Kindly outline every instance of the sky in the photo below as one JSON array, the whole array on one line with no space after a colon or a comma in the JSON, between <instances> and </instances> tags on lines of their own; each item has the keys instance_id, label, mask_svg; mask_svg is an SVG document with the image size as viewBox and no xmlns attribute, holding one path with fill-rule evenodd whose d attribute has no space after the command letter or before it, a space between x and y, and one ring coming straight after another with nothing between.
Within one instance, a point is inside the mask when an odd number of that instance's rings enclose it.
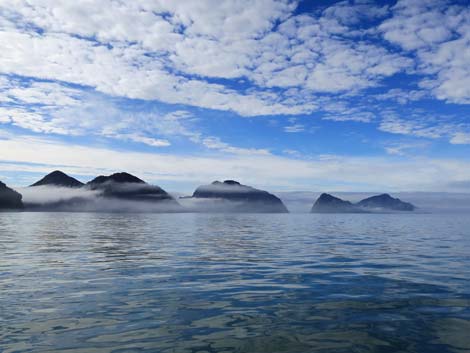
<instances>
[{"instance_id":1,"label":"sky","mask_svg":"<svg viewBox=\"0 0 470 353\"><path fill-rule=\"evenodd\" d=\"M96 175L127 171L171 191L191 192L196 186L216 180L235 179L245 184L279 191L307 190L316 191L425 191L470 192L470 6L468 1L412 0L387 1L187 0L178 1L148 0L125 1L109 0L80 1L58 0L0 0L0 180L14 186L29 185L51 170L60 169L86 182Z\"/></svg>"}]
</instances>

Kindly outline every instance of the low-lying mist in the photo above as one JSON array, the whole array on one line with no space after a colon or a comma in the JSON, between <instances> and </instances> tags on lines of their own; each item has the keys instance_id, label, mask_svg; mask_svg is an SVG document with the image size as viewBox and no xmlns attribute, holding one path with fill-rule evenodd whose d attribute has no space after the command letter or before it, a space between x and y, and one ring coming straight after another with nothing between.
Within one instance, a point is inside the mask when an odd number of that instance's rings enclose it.
<instances>
[{"instance_id":1,"label":"low-lying mist","mask_svg":"<svg viewBox=\"0 0 470 353\"><path fill-rule=\"evenodd\" d=\"M178 199L178 201L184 208L187 212L202 213L206 212L207 213L279 213L277 207L274 207L272 203L268 203L260 201L229 200L220 198L203 198L186 197Z\"/></svg>"},{"instance_id":2,"label":"low-lying mist","mask_svg":"<svg viewBox=\"0 0 470 353\"><path fill-rule=\"evenodd\" d=\"M26 210L39 211L46 211L83 212L147 212L151 213L166 212L181 212L182 208L175 200L171 199L166 200L156 199L153 202L151 197L147 197L143 200L127 200L123 198L109 196L105 196L103 190L92 190L86 187L80 188L74 188L47 186L39 186L35 187L20 188L16 189L23 195L23 200Z\"/></svg>"},{"instance_id":3,"label":"low-lying mist","mask_svg":"<svg viewBox=\"0 0 470 353\"><path fill-rule=\"evenodd\" d=\"M50 186L39 186L35 187L16 188L23 196L23 201L27 210L40 211L45 210L79 212L195 212L221 213L242 212L270 212L269 205L264 205L259 202L247 202L217 198L204 198L184 197L173 200L158 200L152 201L152 195L147 195L142 199L127 200L123 198L104 196L102 190L92 190L86 187L80 188L55 187ZM470 212L470 193L458 194L454 193L412 192L396 193L392 195L403 200L411 202L417 206L416 212L449 213ZM292 213L308 213L315 201L319 196L320 192L278 192L277 194ZM377 193L361 193L339 192L332 194L338 197L355 202L366 197L372 196Z\"/></svg>"}]
</instances>

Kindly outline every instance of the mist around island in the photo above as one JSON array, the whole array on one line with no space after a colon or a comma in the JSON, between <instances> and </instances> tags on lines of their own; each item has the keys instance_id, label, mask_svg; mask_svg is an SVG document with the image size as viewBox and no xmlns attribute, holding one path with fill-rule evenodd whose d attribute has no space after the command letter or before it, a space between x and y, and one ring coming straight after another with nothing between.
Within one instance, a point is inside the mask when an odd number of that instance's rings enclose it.
<instances>
[{"instance_id":1,"label":"mist around island","mask_svg":"<svg viewBox=\"0 0 470 353\"><path fill-rule=\"evenodd\" d=\"M158 186L149 184L133 175L123 172L105 176L99 176L85 183L74 178L60 171L54 171L28 187L10 188L4 184L0 198L4 204L3 209L17 209L29 211L92 212L135 212L158 213L162 212L219 213L395 213L435 213L470 212L470 194L415 192L380 193L342 192L311 192L307 191L273 192L257 189L234 180L216 181L198 186L192 194L183 194L179 192L168 192Z\"/></svg>"}]
</instances>

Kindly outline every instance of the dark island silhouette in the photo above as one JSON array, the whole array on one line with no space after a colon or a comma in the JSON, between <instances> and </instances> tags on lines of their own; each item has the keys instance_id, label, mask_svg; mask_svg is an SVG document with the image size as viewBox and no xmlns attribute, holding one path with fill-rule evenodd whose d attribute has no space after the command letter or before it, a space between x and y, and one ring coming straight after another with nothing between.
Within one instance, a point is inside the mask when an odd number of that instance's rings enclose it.
<instances>
[{"instance_id":1,"label":"dark island silhouette","mask_svg":"<svg viewBox=\"0 0 470 353\"><path fill-rule=\"evenodd\" d=\"M148 184L144 181L133 175L123 172L105 176L99 176L85 184L61 171L56 170L30 186L31 189L41 189L42 193L53 195L53 197L45 197L25 203L26 210L39 211L110 211L123 212L127 211L146 212L172 212L181 211L181 206L173 197L160 187Z\"/></svg>"},{"instance_id":2,"label":"dark island silhouette","mask_svg":"<svg viewBox=\"0 0 470 353\"><path fill-rule=\"evenodd\" d=\"M349 201L346 201L326 193L322 193L316 201L313 206L311 210L312 213L365 213L357 208L354 204Z\"/></svg>"},{"instance_id":3,"label":"dark island silhouette","mask_svg":"<svg viewBox=\"0 0 470 353\"><path fill-rule=\"evenodd\" d=\"M38 181L31 185L31 187L42 186L50 186L65 187L78 188L83 186L85 184L59 170L57 170L50 173Z\"/></svg>"},{"instance_id":4,"label":"dark island silhouette","mask_svg":"<svg viewBox=\"0 0 470 353\"><path fill-rule=\"evenodd\" d=\"M101 211L132 212L204 212L253 213L289 213L288 209L280 198L266 191L242 184L235 180L215 181L210 184L199 186L191 196L179 198L185 201L184 207L172 196L159 186L149 184L134 175L124 172L98 176L85 184L61 171L57 170L48 174L24 190L26 198L0 181L0 210L61 211L84 211L97 212ZM344 200L323 192L311 208L311 213L362 213L404 211L408 212L416 210L414 205L393 197L388 194L382 194L366 198L356 203Z\"/></svg>"},{"instance_id":5,"label":"dark island silhouette","mask_svg":"<svg viewBox=\"0 0 470 353\"><path fill-rule=\"evenodd\" d=\"M391 197L389 194L382 194L380 195L374 196L364 199L357 203L357 206L364 208L375 209L383 209L397 211L414 211L415 207L413 204L406 202L401 201L400 199Z\"/></svg>"},{"instance_id":6,"label":"dark island silhouette","mask_svg":"<svg viewBox=\"0 0 470 353\"><path fill-rule=\"evenodd\" d=\"M24 206L22 200L22 195L14 190L8 187L4 183L0 181L0 210L21 210Z\"/></svg>"},{"instance_id":7,"label":"dark island silhouette","mask_svg":"<svg viewBox=\"0 0 470 353\"><path fill-rule=\"evenodd\" d=\"M160 187L148 184L137 177L125 172L121 172L106 176L99 176L86 184L85 187L91 190L101 191L101 195L104 197L109 197L134 201L143 201L147 202L166 201L177 204L176 200L173 197Z\"/></svg>"},{"instance_id":8,"label":"dark island silhouette","mask_svg":"<svg viewBox=\"0 0 470 353\"><path fill-rule=\"evenodd\" d=\"M195 190L192 197L196 199L207 199L223 201L225 202L220 204L221 208L218 211L223 212L260 213L288 213L287 208L278 197L266 191L247 186L233 180L226 180L222 182L216 181L207 185L202 185ZM216 208L211 211L217 211Z\"/></svg>"},{"instance_id":9,"label":"dark island silhouette","mask_svg":"<svg viewBox=\"0 0 470 353\"><path fill-rule=\"evenodd\" d=\"M311 213L366 213L375 212L398 211L415 211L415 206L410 203L401 201L400 199L391 197L389 194L381 194L364 199L355 204L338 198L324 192L316 201L311 209Z\"/></svg>"}]
</instances>

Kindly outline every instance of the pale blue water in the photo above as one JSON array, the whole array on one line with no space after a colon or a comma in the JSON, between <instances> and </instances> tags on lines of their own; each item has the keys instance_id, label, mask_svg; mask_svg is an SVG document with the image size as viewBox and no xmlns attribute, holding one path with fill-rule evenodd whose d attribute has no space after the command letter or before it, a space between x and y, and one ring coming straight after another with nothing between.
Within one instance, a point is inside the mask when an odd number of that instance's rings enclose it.
<instances>
[{"instance_id":1,"label":"pale blue water","mask_svg":"<svg viewBox=\"0 0 470 353\"><path fill-rule=\"evenodd\" d=\"M470 352L470 216L425 214L395 215L327 215L289 214L283 215L135 214L0 213L0 352L253 352L420 352L425 353Z\"/></svg>"}]
</instances>

